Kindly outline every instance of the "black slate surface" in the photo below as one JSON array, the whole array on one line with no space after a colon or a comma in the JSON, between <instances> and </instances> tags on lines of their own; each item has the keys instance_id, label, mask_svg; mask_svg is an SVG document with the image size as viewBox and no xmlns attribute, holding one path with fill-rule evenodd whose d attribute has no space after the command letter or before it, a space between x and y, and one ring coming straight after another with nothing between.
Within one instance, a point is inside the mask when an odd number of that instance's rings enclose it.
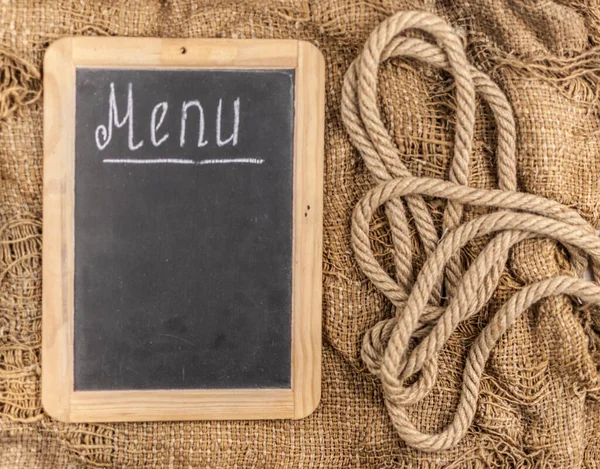
<instances>
[{"instance_id":1,"label":"black slate surface","mask_svg":"<svg viewBox=\"0 0 600 469\"><path fill-rule=\"evenodd\" d=\"M292 179L294 74L292 70L245 71L185 70L123 70L79 68L76 77L75 208L75 390L229 388L290 388L291 358ZM239 129L236 143L217 145L217 108L222 99L221 141L231 136L235 124L234 101L239 98ZM198 100L204 112L204 139L198 148L199 111L196 105L188 106L184 142L181 146L181 119L183 102ZM164 107L166 112L152 142L151 133L153 108L166 101L155 113L154 128L159 123ZM111 82L118 114L112 113L113 125L109 125ZM131 85L131 129L127 112ZM244 159L252 162L214 163L223 160ZM167 139L155 146L167 133Z\"/></svg>"}]
</instances>

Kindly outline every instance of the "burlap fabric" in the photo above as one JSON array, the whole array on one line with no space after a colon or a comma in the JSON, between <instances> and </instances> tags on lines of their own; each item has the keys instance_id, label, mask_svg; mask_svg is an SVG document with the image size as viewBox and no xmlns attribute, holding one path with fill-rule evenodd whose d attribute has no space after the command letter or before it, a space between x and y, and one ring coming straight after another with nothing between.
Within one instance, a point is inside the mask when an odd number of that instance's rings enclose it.
<instances>
[{"instance_id":1,"label":"burlap fabric","mask_svg":"<svg viewBox=\"0 0 600 469\"><path fill-rule=\"evenodd\" d=\"M600 48L600 6L587 0L535 1L489 0L467 1L278 1L213 2L140 0L128 1L0 1L0 468L161 467L195 467L593 467L600 464L600 377L597 370L600 323L598 312L562 297L545 300L528 310L499 341L485 370L475 422L457 448L440 453L423 453L406 447L394 431L382 401L378 381L365 371L360 358L360 340L367 329L392 311L359 270L350 247L351 209L374 182L352 146L341 123L340 106L342 77L371 31L382 20L400 9L424 9L445 17L464 38L470 61L490 75L508 95L517 123L517 162L519 190L549 197L577 210L596 227L600 213L600 178L598 93ZM324 271L324 354L322 403L313 415L301 421L180 423L83 424L71 425L53 421L43 413L40 401L40 376L42 108L40 98L43 53L48 44L59 37L79 34L178 37L267 37L307 39L317 45L327 58L327 79ZM408 60L393 59L381 66L379 105L407 167L415 175L446 179L453 148L455 104L453 82L449 75ZM486 311L461 324L440 354L440 377L432 393L409 412L423 431L438 432L450 421L459 397L461 375L468 347L497 308L523 285L569 270L567 252L553 241L531 240L513 249L499 288ZM469 185L484 188L497 187L495 164L496 130L488 108L478 106ZM389 229L382 211L370 234L380 262L392 268ZM462 259L467 264L480 250L483 243L470 243ZM417 265L423 261L418 243L414 245Z\"/></svg>"}]
</instances>

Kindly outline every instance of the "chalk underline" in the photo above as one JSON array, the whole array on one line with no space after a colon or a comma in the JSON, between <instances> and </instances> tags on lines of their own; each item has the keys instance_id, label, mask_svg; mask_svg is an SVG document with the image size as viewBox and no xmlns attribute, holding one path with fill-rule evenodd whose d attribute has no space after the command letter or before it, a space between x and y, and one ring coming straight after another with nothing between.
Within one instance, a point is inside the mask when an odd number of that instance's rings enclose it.
<instances>
[{"instance_id":1,"label":"chalk underline","mask_svg":"<svg viewBox=\"0 0 600 469\"><path fill-rule=\"evenodd\" d=\"M173 164L196 165L225 164L263 164L265 160L254 158L239 158L217 159L206 159L200 160L168 158L159 158L157 159L104 159L102 163L113 164Z\"/></svg>"}]
</instances>

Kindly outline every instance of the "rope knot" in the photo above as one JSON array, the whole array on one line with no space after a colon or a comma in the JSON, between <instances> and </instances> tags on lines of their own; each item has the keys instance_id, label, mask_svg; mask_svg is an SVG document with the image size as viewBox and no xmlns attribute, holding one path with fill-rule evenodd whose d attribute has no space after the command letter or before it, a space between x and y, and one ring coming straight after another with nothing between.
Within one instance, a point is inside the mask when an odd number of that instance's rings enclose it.
<instances>
[{"instance_id":1,"label":"rope knot","mask_svg":"<svg viewBox=\"0 0 600 469\"><path fill-rule=\"evenodd\" d=\"M566 294L600 306L600 240L592 228L577 212L549 199L516 191L515 125L511 107L502 91L489 77L469 64L460 39L448 24L434 14L413 11L396 13L373 31L362 52L346 72L342 94L342 117L352 143L358 150L377 183L357 204L352 219L352 244L358 264L376 288L384 294L396 308L396 316L376 323L363 337L362 358L368 370L381 380L386 406L395 429L408 445L426 451L438 451L454 447L466 433L475 415L481 377L492 349L497 341L524 310L545 297ZM449 181L413 176L400 158L398 150L382 122L377 102L377 76L379 63L392 57L412 58L446 70L453 76L456 84L457 118L453 160L450 168ZM581 276L590 259L595 282L574 277L559 276L528 285L510 298L496 313L472 344L464 370L461 396L452 422L439 434L427 434L420 431L409 418L406 407L425 399L436 384L438 372L438 355L460 322L479 312L488 302L497 286L512 246L528 238L551 238L563 244L569 251L571 264L576 275ZM476 92L492 110L498 134L497 147L498 189L487 190L467 186L475 119ZM369 227L375 211L382 205L390 225L394 258L395 278L390 277L374 257L369 238ZM471 241L485 236L491 239L470 266L465 270L459 259L460 250ZM418 274L414 275L409 213L427 259ZM447 200L440 237L424 197ZM497 209L463 223L463 208L466 204ZM422 29L435 39L436 44L402 35L408 29Z\"/></svg>"}]
</instances>

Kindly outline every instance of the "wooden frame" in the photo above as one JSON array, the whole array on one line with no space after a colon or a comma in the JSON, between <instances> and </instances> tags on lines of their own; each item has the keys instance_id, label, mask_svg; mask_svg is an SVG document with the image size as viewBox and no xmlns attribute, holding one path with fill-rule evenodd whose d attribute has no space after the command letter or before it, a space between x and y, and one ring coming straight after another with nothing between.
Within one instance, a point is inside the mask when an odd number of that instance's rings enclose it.
<instances>
[{"instance_id":1,"label":"wooden frame","mask_svg":"<svg viewBox=\"0 0 600 469\"><path fill-rule=\"evenodd\" d=\"M45 411L56 419L64 421L116 421L303 418L314 410L320 399L321 369L321 278L324 104L324 60L318 49L306 42L291 40L140 39L78 37L59 39L46 52L44 64L44 202L42 384L42 401ZM78 66L137 68L198 68L295 69L295 85L293 243L292 351L291 389L74 391L74 287L74 239L75 71Z\"/></svg>"}]
</instances>

